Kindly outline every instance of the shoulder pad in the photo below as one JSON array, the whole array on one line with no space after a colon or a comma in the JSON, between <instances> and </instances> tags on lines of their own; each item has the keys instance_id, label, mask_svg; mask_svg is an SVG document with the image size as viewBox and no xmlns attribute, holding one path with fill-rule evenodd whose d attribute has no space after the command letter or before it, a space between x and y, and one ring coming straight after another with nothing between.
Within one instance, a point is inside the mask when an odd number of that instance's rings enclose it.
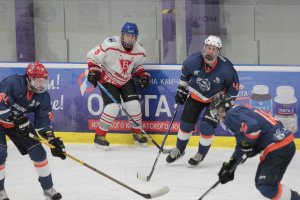
<instances>
[{"instance_id":1,"label":"shoulder pad","mask_svg":"<svg viewBox=\"0 0 300 200\"><path fill-rule=\"evenodd\" d=\"M120 41L120 38L116 36L111 37L107 38L106 38L101 45L102 48L106 49L110 47L116 47L114 46L119 45Z\"/></svg>"},{"instance_id":2,"label":"shoulder pad","mask_svg":"<svg viewBox=\"0 0 300 200\"><path fill-rule=\"evenodd\" d=\"M137 41L134 47L134 51L140 53L144 53L145 55L145 51L144 47L142 47Z\"/></svg>"},{"instance_id":3,"label":"shoulder pad","mask_svg":"<svg viewBox=\"0 0 300 200\"><path fill-rule=\"evenodd\" d=\"M226 65L232 66L233 68L233 65L229 59L223 56L219 55L219 58L221 61L222 62Z\"/></svg>"}]
</instances>

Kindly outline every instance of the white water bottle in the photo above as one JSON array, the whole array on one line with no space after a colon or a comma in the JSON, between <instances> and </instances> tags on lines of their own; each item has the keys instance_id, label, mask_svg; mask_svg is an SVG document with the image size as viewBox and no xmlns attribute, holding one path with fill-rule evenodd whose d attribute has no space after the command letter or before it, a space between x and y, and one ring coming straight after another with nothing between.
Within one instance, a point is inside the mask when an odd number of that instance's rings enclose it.
<instances>
[{"instance_id":1,"label":"white water bottle","mask_svg":"<svg viewBox=\"0 0 300 200\"><path fill-rule=\"evenodd\" d=\"M297 119L297 100L295 96L295 91L293 87L289 86L281 86L277 87L276 92L277 95L274 100L274 113L273 111L275 118L276 118L281 121L286 128L295 133L296 132L298 128Z\"/></svg>"}]
</instances>

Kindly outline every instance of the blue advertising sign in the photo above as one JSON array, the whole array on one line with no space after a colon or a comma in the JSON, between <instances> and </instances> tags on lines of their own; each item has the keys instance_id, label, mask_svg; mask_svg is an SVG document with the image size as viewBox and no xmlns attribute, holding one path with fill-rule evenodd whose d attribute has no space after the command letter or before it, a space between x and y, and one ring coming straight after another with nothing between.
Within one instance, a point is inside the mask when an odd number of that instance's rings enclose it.
<instances>
[{"instance_id":1,"label":"blue advertising sign","mask_svg":"<svg viewBox=\"0 0 300 200\"><path fill-rule=\"evenodd\" d=\"M86 64L53 63L44 63L48 70L50 79L49 92L52 98L51 102L53 111L53 129L60 132L93 132L98 125L98 121L103 110L104 106L99 88L94 88L87 80ZM236 66L240 80L240 90L237 98L236 103L241 104L248 104L261 109L271 114L282 121L286 127L295 132L295 136L299 138L300 134L298 128L300 123L299 110L299 103L300 95L299 91L300 83L300 67L292 66ZM139 93L143 116L143 126L144 130L150 133L159 134L165 133L169 125L169 122L174 111L174 98L180 75L180 65L147 65L146 68L152 74L149 88L142 89L136 84L137 91ZM25 68L28 63L0 63L0 80L9 75L25 73ZM125 114L120 111L119 115L111 127L110 132L116 132L121 133L130 131L130 126ZM183 106L180 106L178 112L171 129L171 134L176 134L179 128L179 123ZM216 130L216 135L232 135L220 126ZM194 133L198 135L199 126L199 122Z\"/></svg>"}]
</instances>

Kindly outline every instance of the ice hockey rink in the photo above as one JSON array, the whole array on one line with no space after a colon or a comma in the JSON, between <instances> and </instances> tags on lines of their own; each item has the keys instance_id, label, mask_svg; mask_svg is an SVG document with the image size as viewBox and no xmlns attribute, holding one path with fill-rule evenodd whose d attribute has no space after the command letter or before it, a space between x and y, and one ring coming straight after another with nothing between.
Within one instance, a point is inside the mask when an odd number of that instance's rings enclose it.
<instances>
[{"instance_id":1,"label":"ice hockey rink","mask_svg":"<svg viewBox=\"0 0 300 200\"><path fill-rule=\"evenodd\" d=\"M142 193L151 193L165 186L169 186L170 192L154 199L167 200L198 200L218 179L217 174L221 166L223 161L227 161L233 150L212 148L203 163L196 167L190 168L187 162L190 157L194 155L197 150L196 148L188 148L184 157L172 164L167 165L165 159L167 154L161 154L151 179L148 183L137 179L137 173L149 175L151 169L157 156L158 150L156 147L152 146L146 148L133 146L111 146L108 150L104 151L96 149L93 144L66 144L66 148L68 153L114 178ZM144 199L144 198L125 188L71 159L62 160L51 156L50 150L46 147L55 187L63 196L64 200L115 200L119 199L134 200ZM8 157L6 165L6 181L5 185L7 193L10 199L15 200L39 200L44 199L37 177L34 167L28 156L21 156L13 144L9 141L8 146ZM208 194L204 199L211 200L222 200L226 199L235 200L253 200L264 199L255 188L254 183L254 178L257 165L259 161L259 156L248 160L236 170L234 181L230 182L225 185L219 185ZM294 189L300 191L300 181L299 177L300 155L298 150L286 173L282 182Z\"/></svg>"}]
</instances>

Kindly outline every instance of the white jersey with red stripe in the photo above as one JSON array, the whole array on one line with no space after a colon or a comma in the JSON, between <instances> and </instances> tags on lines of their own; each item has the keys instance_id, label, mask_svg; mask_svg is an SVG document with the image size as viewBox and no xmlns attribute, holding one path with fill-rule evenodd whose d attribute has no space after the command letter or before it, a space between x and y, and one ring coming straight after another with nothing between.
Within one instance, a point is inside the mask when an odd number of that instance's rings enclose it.
<instances>
[{"instance_id":1,"label":"white jersey with red stripe","mask_svg":"<svg viewBox=\"0 0 300 200\"><path fill-rule=\"evenodd\" d=\"M103 43L95 47L88 52L87 57L87 61L89 67L97 65L101 68L101 83L110 83L118 87L122 87L126 83L133 78L134 75L138 75L144 71L143 64L145 60L145 50L137 41L134 45L131 51L126 51L122 46L120 37L115 36L105 39Z\"/></svg>"}]
</instances>

